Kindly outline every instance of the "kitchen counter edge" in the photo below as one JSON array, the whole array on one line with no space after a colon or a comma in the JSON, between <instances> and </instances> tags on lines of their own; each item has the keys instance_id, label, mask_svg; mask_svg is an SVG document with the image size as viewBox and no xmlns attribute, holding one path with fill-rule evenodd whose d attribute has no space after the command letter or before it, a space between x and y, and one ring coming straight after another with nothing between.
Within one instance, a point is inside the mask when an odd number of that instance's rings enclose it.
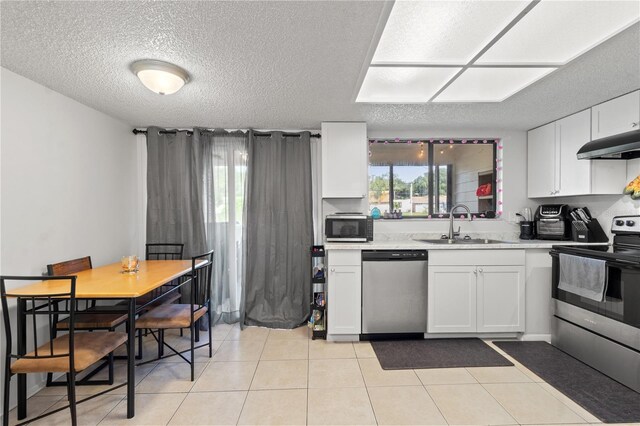
<instances>
[{"instance_id":1,"label":"kitchen counter edge","mask_svg":"<svg viewBox=\"0 0 640 426\"><path fill-rule=\"evenodd\" d=\"M583 243L572 241L529 240L527 241L511 241L503 243L487 244L469 244L459 243L450 245L446 244L428 243L410 240L400 240L398 241L373 241L365 243L342 243L334 242L324 243L325 250L352 250L356 249L365 250L410 250L414 249L421 250L458 250L462 249L467 250L514 249L550 249L554 246L559 245L586 246L606 246L610 243Z\"/></svg>"}]
</instances>

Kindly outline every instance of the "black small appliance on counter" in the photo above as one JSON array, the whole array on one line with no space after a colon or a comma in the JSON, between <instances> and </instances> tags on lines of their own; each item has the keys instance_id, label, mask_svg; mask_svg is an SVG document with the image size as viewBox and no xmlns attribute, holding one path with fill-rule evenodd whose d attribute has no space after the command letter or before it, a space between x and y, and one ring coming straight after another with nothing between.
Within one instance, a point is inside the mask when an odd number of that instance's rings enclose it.
<instances>
[{"instance_id":1,"label":"black small appliance on counter","mask_svg":"<svg viewBox=\"0 0 640 426\"><path fill-rule=\"evenodd\" d=\"M522 240L531 240L535 239L535 222L531 221L522 221L519 223L520 229L520 233L519 238Z\"/></svg>"},{"instance_id":2,"label":"black small appliance on counter","mask_svg":"<svg viewBox=\"0 0 640 426\"><path fill-rule=\"evenodd\" d=\"M547 204L545 205L540 205L536 211L534 219L536 229L535 233L538 239L553 240L571 240L571 225L569 217L569 206L565 204Z\"/></svg>"}]
</instances>

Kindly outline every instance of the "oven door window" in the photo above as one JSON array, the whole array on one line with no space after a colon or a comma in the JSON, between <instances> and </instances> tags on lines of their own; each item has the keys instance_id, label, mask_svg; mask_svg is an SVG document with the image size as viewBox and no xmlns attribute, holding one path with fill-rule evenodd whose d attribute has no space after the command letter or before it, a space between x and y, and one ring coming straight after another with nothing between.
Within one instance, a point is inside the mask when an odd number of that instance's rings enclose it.
<instances>
[{"instance_id":1,"label":"oven door window","mask_svg":"<svg viewBox=\"0 0 640 426\"><path fill-rule=\"evenodd\" d=\"M627 324L640 328L640 286L640 271L626 268L609 266L607 288L604 301L599 302L565 291L558 289L559 272L557 256L553 258L553 297L564 302Z\"/></svg>"}]
</instances>

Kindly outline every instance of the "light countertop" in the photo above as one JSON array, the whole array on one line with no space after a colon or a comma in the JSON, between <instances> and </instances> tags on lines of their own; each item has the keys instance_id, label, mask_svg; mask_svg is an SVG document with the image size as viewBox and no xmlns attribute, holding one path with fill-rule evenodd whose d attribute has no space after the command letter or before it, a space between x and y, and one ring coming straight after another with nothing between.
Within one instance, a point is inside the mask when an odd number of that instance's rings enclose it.
<instances>
[{"instance_id":1,"label":"light countertop","mask_svg":"<svg viewBox=\"0 0 640 426\"><path fill-rule=\"evenodd\" d=\"M410 239L405 240L383 241L373 241L365 243L359 243L347 242L343 243L337 242L326 242L324 246L326 250L345 250L349 249L372 250L409 250L413 249L442 250L467 249L479 250L502 249L549 249L555 245L594 246L608 245L610 243L583 243L572 241L530 240L505 241L504 243L478 244L466 244L462 243L448 244L427 243Z\"/></svg>"}]
</instances>

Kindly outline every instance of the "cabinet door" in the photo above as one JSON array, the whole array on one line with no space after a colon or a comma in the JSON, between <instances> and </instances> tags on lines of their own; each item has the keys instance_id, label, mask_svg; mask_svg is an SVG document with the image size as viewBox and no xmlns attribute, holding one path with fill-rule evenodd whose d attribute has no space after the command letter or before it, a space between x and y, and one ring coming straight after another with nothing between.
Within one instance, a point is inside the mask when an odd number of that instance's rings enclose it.
<instances>
[{"instance_id":1,"label":"cabinet door","mask_svg":"<svg viewBox=\"0 0 640 426\"><path fill-rule=\"evenodd\" d=\"M627 132L638 129L640 120L640 91L633 92L592 107L592 140Z\"/></svg>"},{"instance_id":2,"label":"cabinet door","mask_svg":"<svg viewBox=\"0 0 640 426\"><path fill-rule=\"evenodd\" d=\"M525 266L479 266L477 276L477 332L525 332Z\"/></svg>"},{"instance_id":3,"label":"cabinet door","mask_svg":"<svg viewBox=\"0 0 640 426\"><path fill-rule=\"evenodd\" d=\"M541 197L548 197L554 195L556 188L555 182L557 162L555 126L555 122L529 131L527 148L528 152L528 197L532 198Z\"/></svg>"},{"instance_id":4,"label":"cabinet door","mask_svg":"<svg viewBox=\"0 0 640 426\"><path fill-rule=\"evenodd\" d=\"M428 308L427 329L429 333L476 332L476 278L474 266L430 266L428 274Z\"/></svg>"},{"instance_id":5,"label":"cabinet door","mask_svg":"<svg viewBox=\"0 0 640 426\"><path fill-rule=\"evenodd\" d=\"M590 122L591 118L590 110L586 110L561 119L556 122L557 133L558 137L557 142L560 146L558 185L556 188L558 196L582 195L591 193L591 160L578 160L576 154L581 147L590 141Z\"/></svg>"},{"instance_id":6,"label":"cabinet door","mask_svg":"<svg viewBox=\"0 0 640 426\"><path fill-rule=\"evenodd\" d=\"M328 334L361 334L361 266L333 266L329 265L329 271L327 284L328 288L327 306L328 316Z\"/></svg>"},{"instance_id":7,"label":"cabinet door","mask_svg":"<svg viewBox=\"0 0 640 426\"><path fill-rule=\"evenodd\" d=\"M368 147L366 129L366 123L322 123L322 198L362 198L366 197L368 181L367 164L368 159L367 152Z\"/></svg>"}]
</instances>

